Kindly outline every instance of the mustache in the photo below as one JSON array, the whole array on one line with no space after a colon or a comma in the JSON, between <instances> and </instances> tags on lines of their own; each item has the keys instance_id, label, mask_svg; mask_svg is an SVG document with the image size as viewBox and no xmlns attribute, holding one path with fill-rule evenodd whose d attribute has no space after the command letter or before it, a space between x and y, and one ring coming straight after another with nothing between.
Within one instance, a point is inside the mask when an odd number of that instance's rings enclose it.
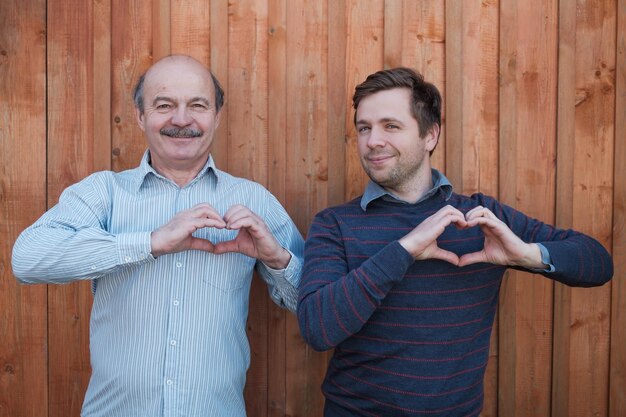
<instances>
[{"instance_id":1,"label":"mustache","mask_svg":"<svg viewBox=\"0 0 626 417\"><path fill-rule=\"evenodd\" d=\"M160 134L171 137L182 138L191 138L198 137L202 136L203 132L199 129L186 127L182 128L174 127L170 127L166 128L163 128L160 130Z\"/></svg>"}]
</instances>

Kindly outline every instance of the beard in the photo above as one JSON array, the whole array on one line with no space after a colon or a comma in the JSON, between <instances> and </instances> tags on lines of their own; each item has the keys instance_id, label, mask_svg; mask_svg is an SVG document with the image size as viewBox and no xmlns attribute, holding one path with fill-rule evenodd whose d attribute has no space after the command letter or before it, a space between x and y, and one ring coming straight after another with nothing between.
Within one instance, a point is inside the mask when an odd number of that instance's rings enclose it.
<instances>
[{"instance_id":1,"label":"beard","mask_svg":"<svg viewBox=\"0 0 626 417\"><path fill-rule=\"evenodd\" d=\"M415 178L417 177L422 165L422 161L414 161L398 160L395 165L382 170L383 169L376 169L369 166L366 159L362 159L362 165L366 173L371 180L386 189L401 189L408 184L412 183Z\"/></svg>"},{"instance_id":2,"label":"beard","mask_svg":"<svg viewBox=\"0 0 626 417\"><path fill-rule=\"evenodd\" d=\"M166 128L159 129L160 134L165 136L177 138L193 138L202 136L203 132L199 129L184 127L186 128L171 127Z\"/></svg>"}]
</instances>

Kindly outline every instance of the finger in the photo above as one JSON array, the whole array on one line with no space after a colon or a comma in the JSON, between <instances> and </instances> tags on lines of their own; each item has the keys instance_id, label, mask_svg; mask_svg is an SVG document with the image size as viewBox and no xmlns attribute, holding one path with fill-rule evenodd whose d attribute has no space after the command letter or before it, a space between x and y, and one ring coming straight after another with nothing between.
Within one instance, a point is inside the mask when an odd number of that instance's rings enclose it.
<instances>
[{"instance_id":1,"label":"finger","mask_svg":"<svg viewBox=\"0 0 626 417\"><path fill-rule=\"evenodd\" d=\"M473 227L477 225L484 226L490 229L495 230L503 227L501 226L507 226L497 218L494 219L486 217L476 217L467 221L468 227Z\"/></svg>"},{"instance_id":2,"label":"finger","mask_svg":"<svg viewBox=\"0 0 626 417\"><path fill-rule=\"evenodd\" d=\"M193 217L198 218L206 218L213 219L220 222L225 225L224 219L222 217L212 206L206 203L202 203L195 206L188 210L187 209L187 214Z\"/></svg>"},{"instance_id":3,"label":"finger","mask_svg":"<svg viewBox=\"0 0 626 417\"><path fill-rule=\"evenodd\" d=\"M499 220L492 211L487 208L481 206L477 206L471 210L466 213L465 218L469 221L477 218L481 218L481 217L490 219L495 220Z\"/></svg>"},{"instance_id":4,"label":"finger","mask_svg":"<svg viewBox=\"0 0 626 417\"><path fill-rule=\"evenodd\" d=\"M216 228L220 229L226 226L222 219L218 219L208 218L203 217L199 218L190 219L189 222L193 227L196 230L209 227Z\"/></svg>"},{"instance_id":5,"label":"finger","mask_svg":"<svg viewBox=\"0 0 626 417\"><path fill-rule=\"evenodd\" d=\"M214 244L211 242L205 239L203 239L192 237L190 244L190 249L193 250L199 250L209 252L214 252Z\"/></svg>"},{"instance_id":6,"label":"finger","mask_svg":"<svg viewBox=\"0 0 626 417\"><path fill-rule=\"evenodd\" d=\"M465 215L466 218L469 218L473 216L478 212L483 212L481 211L485 208L484 207L480 205L478 206L477 206L468 211Z\"/></svg>"},{"instance_id":7,"label":"finger","mask_svg":"<svg viewBox=\"0 0 626 417\"><path fill-rule=\"evenodd\" d=\"M432 259L437 259L445 261L454 265L458 265L459 261L459 258L455 253L441 249L442 248L437 248L437 250L429 257Z\"/></svg>"},{"instance_id":8,"label":"finger","mask_svg":"<svg viewBox=\"0 0 626 417\"><path fill-rule=\"evenodd\" d=\"M235 220L239 218L249 216L254 214L250 209L245 206L237 204L233 206L228 209L224 216L224 220L227 222Z\"/></svg>"},{"instance_id":9,"label":"finger","mask_svg":"<svg viewBox=\"0 0 626 417\"><path fill-rule=\"evenodd\" d=\"M458 266L460 267L469 265L477 263L488 262L486 255L484 251L480 251L476 252L470 253L460 256Z\"/></svg>"},{"instance_id":10,"label":"finger","mask_svg":"<svg viewBox=\"0 0 626 417\"><path fill-rule=\"evenodd\" d=\"M235 240L229 240L231 241L226 241L220 242L213 244L213 252L216 254L220 254L234 252L239 252L239 247Z\"/></svg>"}]
</instances>

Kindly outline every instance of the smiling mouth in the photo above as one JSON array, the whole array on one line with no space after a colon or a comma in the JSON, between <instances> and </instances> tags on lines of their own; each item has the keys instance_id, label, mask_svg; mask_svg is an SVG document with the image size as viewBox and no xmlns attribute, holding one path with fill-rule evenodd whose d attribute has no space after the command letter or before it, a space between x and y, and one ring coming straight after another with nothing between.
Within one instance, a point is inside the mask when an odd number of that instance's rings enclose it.
<instances>
[{"instance_id":1,"label":"smiling mouth","mask_svg":"<svg viewBox=\"0 0 626 417\"><path fill-rule=\"evenodd\" d=\"M178 128L173 127L169 128L163 128L160 130L160 134L166 136L174 138L194 138L202 136L202 132L200 129L190 128Z\"/></svg>"},{"instance_id":2,"label":"smiling mouth","mask_svg":"<svg viewBox=\"0 0 626 417\"><path fill-rule=\"evenodd\" d=\"M392 155L371 155L373 156L369 156L365 159L370 162L376 164L376 163L380 163L388 160L392 158L394 156Z\"/></svg>"}]
</instances>

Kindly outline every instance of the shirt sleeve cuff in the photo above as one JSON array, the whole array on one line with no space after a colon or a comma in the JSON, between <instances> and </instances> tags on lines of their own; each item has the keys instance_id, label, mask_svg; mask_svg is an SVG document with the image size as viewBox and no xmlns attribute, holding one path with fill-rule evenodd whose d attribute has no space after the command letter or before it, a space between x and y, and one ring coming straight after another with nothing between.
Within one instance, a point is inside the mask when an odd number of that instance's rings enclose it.
<instances>
[{"instance_id":1,"label":"shirt sleeve cuff","mask_svg":"<svg viewBox=\"0 0 626 417\"><path fill-rule=\"evenodd\" d=\"M541 254L542 262L543 264L548 266L548 268L544 269L532 269L530 270L536 272L551 273L555 271L555 267L552 263L552 262L548 249L543 245L539 243L535 243L539 247Z\"/></svg>"},{"instance_id":2,"label":"shirt sleeve cuff","mask_svg":"<svg viewBox=\"0 0 626 417\"><path fill-rule=\"evenodd\" d=\"M145 262L155 259L151 254L151 246L150 242L151 236L151 232L139 232L135 233L125 233L117 235L117 248L120 265Z\"/></svg>"},{"instance_id":3,"label":"shirt sleeve cuff","mask_svg":"<svg viewBox=\"0 0 626 417\"><path fill-rule=\"evenodd\" d=\"M284 248L289 252L291 256L290 260L288 264L285 268L281 269L275 269L268 266L262 262L259 262L261 268L265 269L270 276L275 279L275 282L285 281L295 288L298 288L300 281L300 272L302 267L302 263L300 259L296 256L288 249Z\"/></svg>"}]
</instances>

